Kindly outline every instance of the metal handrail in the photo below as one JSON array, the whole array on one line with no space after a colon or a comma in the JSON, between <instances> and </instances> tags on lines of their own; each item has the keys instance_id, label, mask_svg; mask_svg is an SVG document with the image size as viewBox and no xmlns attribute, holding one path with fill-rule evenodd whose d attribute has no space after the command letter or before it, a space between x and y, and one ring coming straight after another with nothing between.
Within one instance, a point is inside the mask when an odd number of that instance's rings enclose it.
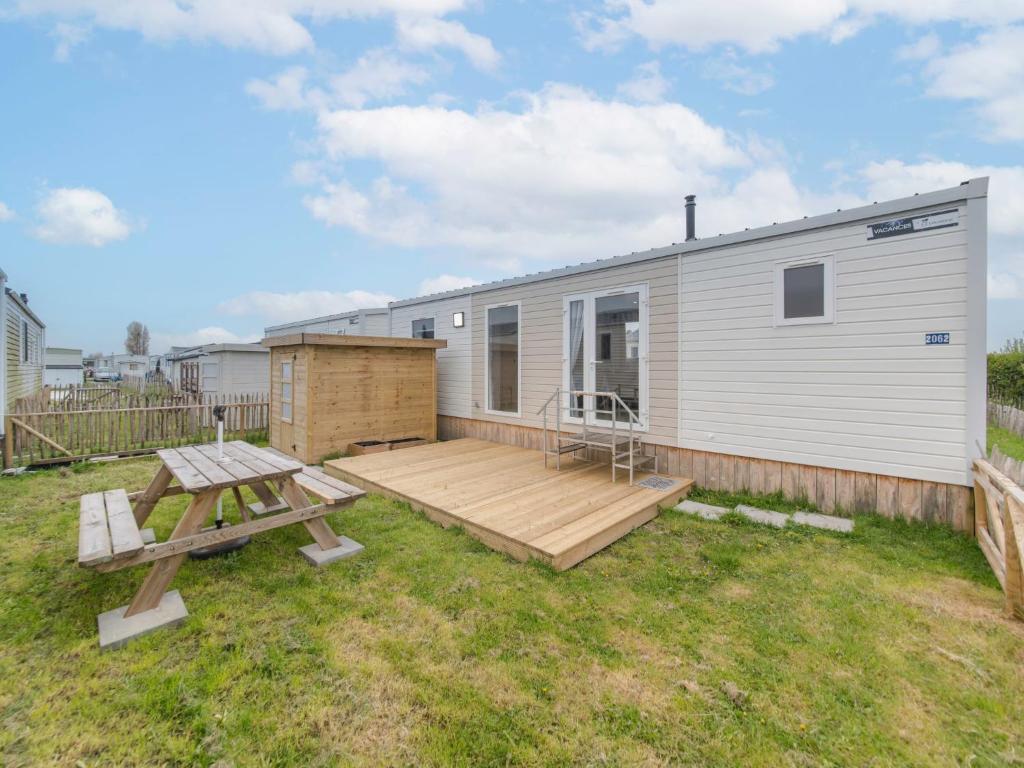
<instances>
[{"instance_id":1,"label":"metal handrail","mask_svg":"<svg viewBox=\"0 0 1024 768\"><path fill-rule=\"evenodd\" d=\"M594 398L604 397L611 400L611 409L596 408L596 402L589 408L583 406L577 409L584 413L611 414L611 432L610 459L613 483L616 478L616 469L620 466L629 470L629 481L632 486L634 471L634 424L641 426L640 419L615 391L564 390L569 397L567 407L571 414L573 408L572 401L573 397ZM559 386L537 411L538 415L543 414L543 449L546 468L549 453L548 442L548 410L553 400L558 400L555 416L555 453L556 468L560 468L561 446L561 422L562 408L560 399L563 389ZM618 409L620 408L627 414L628 443L629 447L626 454L617 454ZM583 420L583 442L588 444L588 421L584 416ZM629 465L619 465L618 459L627 454L629 458Z\"/></svg>"},{"instance_id":2,"label":"metal handrail","mask_svg":"<svg viewBox=\"0 0 1024 768\"><path fill-rule=\"evenodd\" d=\"M553 399L560 396L563 391L571 397L575 396L592 397L607 397L614 400L629 415L631 420L639 425L642 423L638 416L635 414L616 392L610 391L562 390L561 388L557 388L552 394L536 412L537 416L547 409ZM615 409L600 409L594 408L589 410L595 413L609 413L616 414ZM566 408L573 409L570 403Z\"/></svg>"}]
</instances>

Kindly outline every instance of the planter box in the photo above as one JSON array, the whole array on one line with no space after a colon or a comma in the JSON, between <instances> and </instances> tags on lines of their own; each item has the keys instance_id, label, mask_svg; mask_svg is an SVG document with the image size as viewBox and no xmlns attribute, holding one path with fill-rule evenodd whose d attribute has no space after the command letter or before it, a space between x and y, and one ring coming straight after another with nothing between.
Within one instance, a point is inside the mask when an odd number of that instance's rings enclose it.
<instances>
[{"instance_id":1,"label":"planter box","mask_svg":"<svg viewBox=\"0 0 1024 768\"><path fill-rule=\"evenodd\" d=\"M390 450L389 442L373 440L352 442L348 446L347 453L352 456L356 456L381 452Z\"/></svg>"},{"instance_id":2,"label":"planter box","mask_svg":"<svg viewBox=\"0 0 1024 768\"><path fill-rule=\"evenodd\" d=\"M417 437L405 438L388 441L391 450L395 450L428 444L429 441L425 439Z\"/></svg>"}]
</instances>

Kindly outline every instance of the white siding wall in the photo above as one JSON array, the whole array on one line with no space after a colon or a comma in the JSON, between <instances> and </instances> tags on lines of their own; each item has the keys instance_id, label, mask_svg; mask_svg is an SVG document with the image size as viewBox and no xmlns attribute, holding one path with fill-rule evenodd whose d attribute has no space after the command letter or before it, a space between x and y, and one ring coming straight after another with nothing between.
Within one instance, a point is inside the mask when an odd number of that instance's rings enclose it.
<instances>
[{"instance_id":1,"label":"white siding wall","mask_svg":"<svg viewBox=\"0 0 1024 768\"><path fill-rule=\"evenodd\" d=\"M362 313L359 334L366 336L389 336L389 317L388 313Z\"/></svg>"},{"instance_id":2,"label":"white siding wall","mask_svg":"<svg viewBox=\"0 0 1024 768\"><path fill-rule=\"evenodd\" d=\"M269 392L270 358L269 352L250 352L226 351L212 354L207 358L200 358L201 361L218 360L220 370L220 394L264 394Z\"/></svg>"},{"instance_id":3,"label":"white siding wall","mask_svg":"<svg viewBox=\"0 0 1024 768\"><path fill-rule=\"evenodd\" d=\"M437 350L438 386L438 413L442 415L468 418L472 415L470 405L472 399L471 388L473 365L471 342L472 316L470 295L464 295L453 298L392 308L390 322L391 336L410 338L412 320L434 318L435 338L448 340L447 348ZM453 314L460 311L465 313L465 326L460 329L453 327Z\"/></svg>"},{"instance_id":4,"label":"white siding wall","mask_svg":"<svg viewBox=\"0 0 1024 768\"><path fill-rule=\"evenodd\" d=\"M866 221L688 255L680 258L681 343L679 413L680 445L689 448L941 482L967 483L966 415L967 235L966 205L960 204L960 226L867 241ZM777 261L823 255L835 255L836 314L834 324L773 327L773 273ZM924 345L925 332L951 332L950 345Z\"/></svg>"},{"instance_id":5,"label":"white siding wall","mask_svg":"<svg viewBox=\"0 0 1024 768\"><path fill-rule=\"evenodd\" d=\"M678 370L678 259L672 256L653 260L472 294L473 319L472 418L540 427L543 418L535 413L562 382L563 358L563 295L646 283L649 291L649 442L674 445L677 438ZM521 417L496 416L485 412L485 306L510 301L521 301Z\"/></svg>"}]
</instances>

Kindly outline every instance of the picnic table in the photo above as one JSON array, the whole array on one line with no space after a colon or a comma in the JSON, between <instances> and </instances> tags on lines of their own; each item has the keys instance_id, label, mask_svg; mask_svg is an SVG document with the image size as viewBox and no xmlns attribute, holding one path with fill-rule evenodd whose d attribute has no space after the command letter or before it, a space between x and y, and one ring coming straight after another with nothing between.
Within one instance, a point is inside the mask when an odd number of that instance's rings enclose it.
<instances>
[{"instance_id":1,"label":"picnic table","mask_svg":"<svg viewBox=\"0 0 1024 768\"><path fill-rule=\"evenodd\" d=\"M189 552L284 526L302 523L315 542L299 549L309 562L318 566L355 554L362 546L345 537L339 537L323 519L327 513L349 506L366 493L357 488L281 454L240 441L224 442L222 457L216 443L158 450L161 466L145 490L129 495L124 489L88 494L81 498L79 565L105 572L152 563L150 570L130 604L99 615L100 647L118 647L130 639L157 628L182 621L188 615L179 592L167 590ZM161 498L190 493L191 500L167 541L144 543L143 526ZM224 492L231 491L243 521L237 524L203 528ZM251 518L240 491L247 486L261 499L277 500L270 486L275 486L284 502L257 519Z\"/></svg>"}]
</instances>

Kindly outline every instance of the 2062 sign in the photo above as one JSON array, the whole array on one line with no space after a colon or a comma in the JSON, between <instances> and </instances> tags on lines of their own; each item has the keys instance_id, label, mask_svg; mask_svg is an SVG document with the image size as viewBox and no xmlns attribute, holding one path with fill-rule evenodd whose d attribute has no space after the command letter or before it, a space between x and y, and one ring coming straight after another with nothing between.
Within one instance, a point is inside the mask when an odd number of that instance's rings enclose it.
<instances>
[{"instance_id":1,"label":"2062 sign","mask_svg":"<svg viewBox=\"0 0 1024 768\"><path fill-rule=\"evenodd\" d=\"M941 344L948 345L950 342L950 332L934 332L925 334L925 345Z\"/></svg>"}]
</instances>

